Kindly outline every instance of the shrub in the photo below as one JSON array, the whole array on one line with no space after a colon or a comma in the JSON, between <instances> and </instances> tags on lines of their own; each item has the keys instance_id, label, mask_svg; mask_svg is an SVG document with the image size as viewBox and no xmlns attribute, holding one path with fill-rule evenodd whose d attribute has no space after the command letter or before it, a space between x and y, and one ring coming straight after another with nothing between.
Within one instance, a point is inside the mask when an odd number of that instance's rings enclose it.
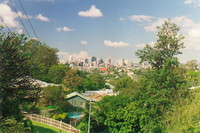
<instances>
[{"instance_id":1,"label":"shrub","mask_svg":"<svg viewBox=\"0 0 200 133\"><path fill-rule=\"evenodd\" d=\"M24 120L24 127L32 127L32 121L28 119Z\"/></svg>"}]
</instances>

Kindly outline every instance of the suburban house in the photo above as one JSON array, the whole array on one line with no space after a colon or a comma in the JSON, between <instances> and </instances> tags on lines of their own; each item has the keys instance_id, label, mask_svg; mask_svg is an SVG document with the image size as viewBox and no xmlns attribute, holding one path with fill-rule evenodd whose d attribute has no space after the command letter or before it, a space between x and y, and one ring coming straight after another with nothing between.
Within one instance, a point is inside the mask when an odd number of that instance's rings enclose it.
<instances>
[{"instance_id":1,"label":"suburban house","mask_svg":"<svg viewBox=\"0 0 200 133\"><path fill-rule=\"evenodd\" d=\"M91 99L91 102L96 102L96 99L89 97L84 96L78 93L78 92L74 92L69 94L66 96L67 101L72 105L75 107L87 108L86 107L86 103L90 101Z\"/></svg>"}]
</instances>

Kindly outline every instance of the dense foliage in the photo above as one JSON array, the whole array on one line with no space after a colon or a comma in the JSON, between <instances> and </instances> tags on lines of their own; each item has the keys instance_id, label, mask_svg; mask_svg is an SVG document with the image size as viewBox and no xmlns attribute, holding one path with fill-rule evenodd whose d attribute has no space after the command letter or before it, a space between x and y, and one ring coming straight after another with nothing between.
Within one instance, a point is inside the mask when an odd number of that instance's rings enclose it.
<instances>
[{"instance_id":1,"label":"dense foliage","mask_svg":"<svg viewBox=\"0 0 200 133\"><path fill-rule=\"evenodd\" d=\"M200 114L199 106L199 91L192 91L188 88L194 85L198 85L200 80L199 77L199 72L197 72L197 66L195 61L189 62L186 67L182 67L175 56L182 53L180 51L184 46L182 41L183 37L179 32L179 27L168 19L161 27L158 27L157 41L153 47L147 45L144 49L136 51L136 55L141 59L141 62L148 62L152 67L152 69L148 69L144 71L137 71L138 80L134 80L128 77L122 77L114 82L115 90L119 92L120 95L115 96L105 97L101 101L94 104L92 109L91 118L92 122L91 127L91 131L104 131L124 133L141 132L147 133L152 132L152 133L173 132L197 132L200 130L198 125L200 119L199 112ZM83 122L81 123L82 127L87 126L87 124ZM193 107L195 111L191 111ZM82 129L87 129L86 127Z\"/></svg>"},{"instance_id":2,"label":"dense foliage","mask_svg":"<svg viewBox=\"0 0 200 133\"><path fill-rule=\"evenodd\" d=\"M31 40L27 42L24 36L13 33L0 33L0 105L1 109L0 118L0 127L7 125L14 127L22 118L21 112L31 110L31 106L35 106L36 104L42 108L55 110L54 114L52 115L54 119L61 120L65 122L70 122L66 112L74 108L66 102L65 98L66 94L76 91L81 93L87 90L96 90L105 88L105 78L113 80L110 83L115 86L114 90L118 94L115 96L106 96L100 101L92 104L90 115L91 119L90 131L95 132L132 133L142 133L183 132L187 132L191 133L196 132L200 132L199 122L200 118L200 91L198 86L200 85L200 74L197 61L193 60L189 61L186 65L181 65L178 60L177 55L181 53L181 49L185 47L182 41L184 37L179 32L179 27L170 20L166 20L161 27L158 27L157 40L154 46L147 45L142 49L137 51L136 54L141 61L150 64L152 68L148 69L133 70L134 76L131 77L127 76L126 70L120 68L120 70L114 69L109 71L115 72L111 75L102 76L99 70L95 70L90 73L70 68L69 66L58 64L58 59L56 54L57 50L46 45L36 40ZM84 117L78 127L83 132L88 132L89 104L88 103L84 112ZM49 86L42 88L39 99L38 94L40 90L32 84L33 78L40 80L58 84L54 86ZM36 103L40 100L39 104Z\"/></svg>"},{"instance_id":3,"label":"dense foliage","mask_svg":"<svg viewBox=\"0 0 200 133\"><path fill-rule=\"evenodd\" d=\"M100 73L99 71L95 70L93 72L89 73L78 70L73 69L69 69L71 70L67 71L63 81L63 84L72 91L81 92L83 92L87 90L96 90L101 89L105 87L105 81L103 77Z\"/></svg>"},{"instance_id":4,"label":"dense foliage","mask_svg":"<svg viewBox=\"0 0 200 133\"><path fill-rule=\"evenodd\" d=\"M57 105L56 106L60 105L64 103L64 99L65 95L62 87L58 86L48 86L43 88L42 89L42 93L44 101L46 104L47 105L51 105L49 106L53 105Z\"/></svg>"},{"instance_id":5,"label":"dense foliage","mask_svg":"<svg viewBox=\"0 0 200 133\"><path fill-rule=\"evenodd\" d=\"M63 64L58 64L60 65L52 65L49 70L47 76L49 81L53 83L59 84L62 83L64 77L66 73L70 68L67 66Z\"/></svg>"},{"instance_id":6,"label":"dense foliage","mask_svg":"<svg viewBox=\"0 0 200 133\"><path fill-rule=\"evenodd\" d=\"M31 70L32 77L43 81L49 81L47 76L48 72L52 65L57 65L58 63L58 58L56 54L58 51L57 49L49 47L49 46L37 40L32 39L25 43L24 47L25 51L27 51L31 59L27 60L27 64L28 64Z\"/></svg>"},{"instance_id":7,"label":"dense foliage","mask_svg":"<svg viewBox=\"0 0 200 133\"><path fill-rule=\"evenodd\" d=\"M22 110L23 110L22 106L25 102L29 104L37 101L38 97L39 90L36 86L32 85L32 81L30 77L31 73L29 67L26 63L26 61L30 59L29 58L26 50L24 51L23 49L26 38L22 35L17 34L13 33L9 33L7 34L1 31L0 34L0 88L0 93L1 97L0 102L1 112L0 114L1 120L12 119L19 121L22 119Z\"/></svg>"},{"instance_id":8,"label":"dense foliage","mask_svg":"<svg viewBox=\"0 0 200 133\"><path fill-rule=\"evenodd\" d=\"M145 62L149 63L152 67L157 68L163 67L162 66L168 58L172 58L176 55L181 54L181 49L184 48L184 44L182 41L184 37L180 34L177 32L181 29L174 23L170 21L172 20L167 20L169 21L165 21L163 25L161 27L157 27L158 29L157 38L158 36L158 38L156 42L152 48L150 45L146 45L146 46L144 49L140 50L137 51L136 54L141 60L141 62Z\"/></svg>"}]
</instances>

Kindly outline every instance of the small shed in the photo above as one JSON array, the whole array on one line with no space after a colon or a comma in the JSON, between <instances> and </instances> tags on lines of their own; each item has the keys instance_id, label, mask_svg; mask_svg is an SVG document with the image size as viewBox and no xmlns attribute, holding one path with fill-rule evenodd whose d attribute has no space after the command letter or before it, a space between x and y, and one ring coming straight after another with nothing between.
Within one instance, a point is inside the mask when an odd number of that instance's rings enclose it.
<instances>
[{"instance_id":1,"label":"small shed","mask_svg":"<svg viewBox=\"0 0 200 133\"><path fill-rule=\"evenodd\" d=\"M77 92L75 92L68 94L66 97L67 101L72 105L76 107L86 108L86 103L90 101L91 99L91 102L95 102L96 100L90 97L87 97L82 95Z\"/></svg>"}]
</instances>

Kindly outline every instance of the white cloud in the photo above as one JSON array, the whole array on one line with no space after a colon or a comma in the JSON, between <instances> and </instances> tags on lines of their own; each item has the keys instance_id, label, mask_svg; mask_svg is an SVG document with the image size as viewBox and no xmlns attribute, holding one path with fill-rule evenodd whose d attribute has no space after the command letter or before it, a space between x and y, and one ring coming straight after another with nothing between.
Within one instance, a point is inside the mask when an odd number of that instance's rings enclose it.
<instances>
[{"instance_id":1,"label":"white cloud","mask_svg":"<svg viewBox=\"0 0 200 133\"><path fill-rule=\"evenodd\" d=\"M62 31L70 32L68 31L73 31L73 29L66 27L60 27L58 28L55 29L59 32Z\"/></svg>"},{"instance_id":2,"label":"white cloud","mask_svg":"<svg viewBox=\"0 0 200 133\"><path fill-rule=\"evenodd\" d=\"M119 47L126 47L130 45L129 43L121 42L122 41L118 42L113 42L108 40L104 40L104 44L105 46L118 48Z\"/></svg>"},{"instance_id":3,"label":"white cloud","mask_svg":"<svg viewBox=\"0 0 200 133\"><path fill-rule=\"evenodd\" d=\"M39 20L49 22L50 20L46 17L41 14L38 14L35 18Z\"/></svg>"},{"instance_id":4,"label":"white cloud","mask_svg":"<svg viewBox=\"0 0 200 133\"><path fill-rule=\"evenodd\" d=\"M85 11L81 11L77 14L80 16L87 17L102 17L103 15L101 11L99 11L101 10L95 7L97 6L93 5L92 5L89 10Z\"/></svg>"},{"instance_id":5,"label":"white cloud","mask_svg":"<svg viewBox=\"0 0 200 133\"><path fill-rule=\"evenodd\" d=\"M19 34L22 34L23 33L23 29L18 29L15 31Z\"/></svg>"},{"instance_id":6,"label":"white cloud","mask_svg":"<svg viewBox=\"0 0 200 133\"><path fill-rule=\"evenodd\" d=\"M155 27L160 26L164 23L164 21L168 19L166 18L158 18L157 20L146 24L144 27L145 31L150 32L156 32L157 30L157 28Z\"/></svg>"},{"instance_id":7,"label":"white cloud","mask_svg":"<svg viewBox=\"0 0 200 133\"><path fill-rule=\"evenodd\" d=\"M38 40L38 38L33 37L29 39L32 40L33 39L34 40Z\"/></svg>"},{"instance_id":8,"label":"white cloud","mask_svg":"<svg viewBox=\"0 0 200 133\"><path fill-rule=\"evenodd\" d=\"M18 16L17 13L13 12L10 7L5 3L7 3L6 1L0 4L0 15L3 19L5 23L6 23L9 28L21 28L21 27L20 23L16 20ZM1 19L0 20L0 25L4 25L5 26Z\"/></svg>"},{"instance_id":9,"label":"white cloud","mask_svg":"<svg viewBox=\"0 0 200 133\"><path fill-rule=\"evenodd\" d=\"M89 43L86 41L80 41L81 44L86 45Z\"/></svg>"},{"instance_id":10,"label":"white cloud","mask_svg":"<svg viewBox=\"0 0 200 133\"><path fill-rule=\"evenodd\" d=\"M13 11L12 10L10 6L8 5L8 1L6 0L4 2L0 3L0 15L3 19L6 24L9 28L16 28L16 31L20 33L21 33L22 29L21 29L22 27L18 20L17 19L20 15L20 18L25 19L27 19L26 14L25 16L22 12L18 11L17 13ZM45 17L40 14L36 16L35 19L38 19L44 21L49 21L49 19ZM3 25L5 28L5 26L2 20L0 18L0 25ZM28 15L29 20L30 18L34 18L32 16Z\"/></svg>"},{"instance_id":11,"label":"white cloud","mask_svg":"<svg viewBox=\"0 0 200 133\"><path fill-rule=\"evenodd\" d=\"M176 23L180 28L181 29L180 32L181 33L185 36L185 39L182 41L185 43L186 49L199 50L200 50L200 23L194 22L193 20L186 16L178 16L173 18L172 17L172 21ZM145 23L144 26L144 30L148 32L156 32L157 30L156 26L161 26L166 19L167 21L167 18L155 18L155 21ZM143 45L139 45L137 47L141 46Z\"/></svg>"},{"instance_id":12,"label":"white cloud","mask_svg":"<svg viewBox=\"0 0 200 133\"><path fill-rule=\"evenodd\" d=\"M132 15L134 16L129 16L128 18L133 21L142 22L151 22L155 17L143 15Z\"/></svg>"},{"instance_id":13,"label":"white cloud","mask_svg":"<svg viewBox=\"0 0 200 133\"><path fill-rule=\"evenodd\" d=\"M57 54L59 58L59 60L63 61L67 61L69 58L69 56L73 56L73 59L76 60L82 58L89 58L90 57L87 51L81 51L78 53L74 53L62 52L58 52Z\"/></svg>"},{"instance_id":14,"label":"white cloud","mask_svg":"<svg viewBox=\"0 0 200 133\"><path fill-rule=\"evenodd\" d=\"M120 17L119 20L121 21L125 21L127 19Z\"/></svg>"},{"instance_id":15,"label":"white cloud","mask_svg":"<svg viewBox=\"0 0 200 133\"><path fill-rule=\"evenodd\" d=\"M21 14L23 13L19 11L17 12L20 17L24 19L27 19L28 16L29 19L34 18L32 16L28 15L27 16L23 14Z\"/></svg>"},{"instance_id":16,"label":"white cloud","mask_svg":"<svg viewBox=\"0 0 200 133\"><path fill-rule=\"evenodd\" d=\"M184 3L185 4L192 4L196 6L200 6L200 0L185 0Z\"/></svg>"},{"instance_id":17,"label":"white cloud","mask_svg":"<svg viewBox=\"0 0 200 133\"><path fill-rule=\"evenodd\" d=\"M36 1L43 2L52 2L53 4L54 0L38 0Z\"/></svg>"},{"instance_id":18,"label":"white cloud","mask_svg":"<svg viewBox=\"0 0 200 133\"><path fill-rule=\"evenodd\" d=\"M140 49L144 48L147 44L151 46L154 46L155 42L151 41L153 42L146 43L136 44L135 46Z\"/></svg>"}]
</instances>

